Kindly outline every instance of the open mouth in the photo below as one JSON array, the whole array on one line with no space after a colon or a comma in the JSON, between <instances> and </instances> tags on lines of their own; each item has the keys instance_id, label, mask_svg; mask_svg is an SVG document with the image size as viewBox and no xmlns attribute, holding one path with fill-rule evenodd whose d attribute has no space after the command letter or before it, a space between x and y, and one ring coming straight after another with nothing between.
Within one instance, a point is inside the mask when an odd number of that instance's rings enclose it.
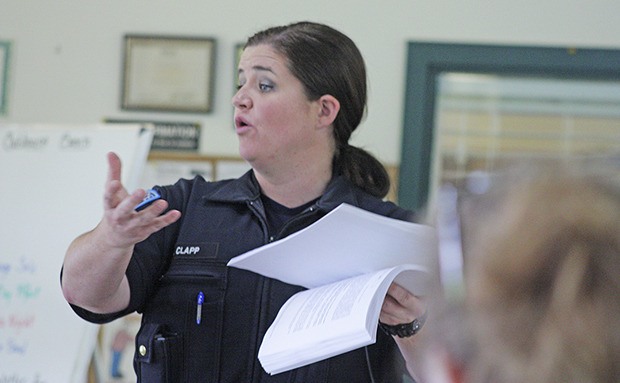
<instances>
[{"instance_id":1,"label":"open mouth","mask_svg":"<svg viewBox=\"0 0 620 383\"><path fill-rule=\"evenodd\" d=\"M238 129L242 129L250 125L248 123L244 118L240 117L236 117L235 120L235 127Z\"/></svg>"}]
</instances>

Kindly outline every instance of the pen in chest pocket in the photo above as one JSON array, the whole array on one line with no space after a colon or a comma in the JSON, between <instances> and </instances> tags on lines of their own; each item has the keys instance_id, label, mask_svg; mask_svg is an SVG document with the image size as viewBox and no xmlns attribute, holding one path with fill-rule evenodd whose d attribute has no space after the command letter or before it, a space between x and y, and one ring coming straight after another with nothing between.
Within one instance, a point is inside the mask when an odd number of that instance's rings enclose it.
<instances>
[{"instance_id":1,"label":"pen in chest pocket","mask_svg":"<svg viewBox=\"0 0 620 383\"><path fill-rule=\"evenodd\" d=\"M202 308L204 301L204 294L201 290L197 295L196 314L196 324L200 324L201 323L202 315Z\"/></svg>"}]
</instances>

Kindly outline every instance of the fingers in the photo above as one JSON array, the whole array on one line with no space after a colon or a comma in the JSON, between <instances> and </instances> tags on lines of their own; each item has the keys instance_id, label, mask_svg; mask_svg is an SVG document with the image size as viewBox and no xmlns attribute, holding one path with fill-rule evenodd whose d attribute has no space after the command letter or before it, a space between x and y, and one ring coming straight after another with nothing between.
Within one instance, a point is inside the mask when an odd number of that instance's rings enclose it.
<instances>
[{"instance_id":1,"label":"fingers","mask_svg":"<svg viewBox=\"0 0 620 383\"><path fill-rule=\"evenodd\" d=\"M128 195L121 182L121 159L114 153L110 151L107 155L108 165L108 170L106 184L104 192L104 209L107 210L116 208Z\"/></svg>"},{"instance_id":2,"label":"fingers","mask_svg":"<svg viewBox=\"0 0 620 383\"><path fill-rule=\"evenodd\" d=\"M133 191L130 195L126 195L123 200L119 203L118 207L119 211L126 215L131 215L135 213L135 207L146 197L147 193L145 190L140 188Z\"/></svg>"},{"instance_id":3,"label":"fingers","mask_svg":"<svg viewBox=\"0 0 620 383\"><path fill-rule=\"evenodd\" d=\"M395 283L392 283L388 290L387 294L383 303L382 310L380 316L380 321L389 325L393 325L403 323L408 323L421 316L422 316L426 309L423 298L414 295L402 287Z\"/></svg>"},{"instance_id":4,"label":"fingers","mask_svg":"<svg viewBox=\"0 0 620 383\"><path fill-rule=\"evenodd\" d=\"M113 152L109 152L107 155L108 165L108 171L107 182L109 183L112 181L121 181L121 161L117 154Z\"/></svg>"},{"instance_id":5,"label":"fingers","mask_svg":"<svg viewBox=\"0 0 620 383\"><path fill-rule=\"evenodd\" d=\"M163 201L158 201L145 210L150 210L148 209L153 208L152 212L154 215L150 225L153 232L158 231L171 224L177 221L181 216L180 211L176 210L170 210L164 214L160 214L167 208L167 202ZM151 213L151 211L143 211L143 213ZM159 207L161 204L163 207Z\"/></svg>"},{"instance_id":6,"label":"fingers","mask_svg":"<svg viewBox=\"0 0 620 383\"><path fill-rule=\"evenodd\" d=\"M138 189L128 198L129 194L123 186L120 180L109 180L106 184L104 192L104 210L116 209L122 203L126 200L134 201L137 200L136 204L139 203L146 194L145 190ZM128 202L125 204L129 204L132 202Z\"/></svg>"},{"instance_id":7,"label":"fingers","mask_svg":"<svg viewBox=\"0 0 620 383\"><path fill-rule=\"evenodd\" d=\"M128 204L128 208L131 209L131 216L139 222L141 222L146 225L150 225L152 224L156 226L164 224L158 228L162 228L175 221L180 217L180 212L173 210L170 211L165 214L161 214L168 208L168 202L162 199L153 202L152 204L140 211L135 211L135 206L138 204L132 199L128 199L128 201L132 201ZM176 219L172 220L170 219L176 216ZM140 198L137 203L143 200Z\"/></svg>"},{"instance_id":8,"label":"fingers","mask_svg":"<svg viewBox=\"0 0 620 383\"><path fill-rule=\"evenodd\" d=\"M168 202L162 199L155 201L149 206L140 211L136 211L136 207L146 196L147 192L143 189L136 189L133 193L129 194L125 193L121 200L115 206L115 213L119 221L126 221L133 220L144 225L149 225L152 220L163 221L159 217L168 207ZM117 196L124 193L116 193ZM112 186L109 190L113 190Z\"/></svg>"},{"instance_id":9,"label":"fingers","mask_svg":"<svg viewBox=\"0 0 620 383\"><path fill-rule=\"evenodd\" d=\"M150 235L175 222L180 218L181 214L178 210L171 210L163 214L168 207L167 201L163 200L156 201L146 208L138 212L134 209L145 197L147 193L144 189L137 189L130 194L121 183L121 159L113 152L107 153L108 171L104 195L104 218L102 222L102 226L114 243L113 246L118 247L132 245L145 239Z\"/></svg>"},{"instance_id":10,"label":"fingers","mask_svg":"<svg viewBox=\"0 0 620 383\"><path fill-rule=\"evenodd\" d=\"M407 301L415 297L411 293L404 288L399 285L393 282L388 289L387 294L402 305L407 307Z\"/></svg>"},{"instance_id":11,"label":"fingers","mask_svg":"<svg viewBox=\"0 0 620 383\"><path fill-rule=\"evenodd\" d=\"M173 223L179 219L182 214L177 210L171 210L165 213L164 212L169 206L167 201L163 200L158 200L139 212L135 210L135 206L143 199L146 193L143 189L139 189L127 196L113 208L106 211L105 218L105 226L110 234L107 238L111 238L114 242L113 246L118 247L133 245L145 239L152 234Z\"/></svg>"},{"instance_id":12,"label":"fingers","mask_svg":"<svg viewBox=\"0 0 620 383\"><path fill-rule=\"evenodd\" d=\"M130 233L134 232L138 241L144 240L151 234L158 231L175 222L180 218L181 214L178 210L171 210L163 214L168 207L168 202L164 200L157 200L149 206L141 211L137 212L132 208L136 205L133 201L130 206L132 210L128 216L129 220L126 224L126 227Z\"/></svg>"}]
</instances>

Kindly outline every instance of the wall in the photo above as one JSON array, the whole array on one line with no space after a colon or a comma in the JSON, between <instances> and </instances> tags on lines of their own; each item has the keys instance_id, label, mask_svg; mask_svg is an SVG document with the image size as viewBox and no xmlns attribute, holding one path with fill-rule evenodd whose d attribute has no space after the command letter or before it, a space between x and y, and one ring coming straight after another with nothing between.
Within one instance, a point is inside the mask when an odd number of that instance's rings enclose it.
<instances>
[{"instance_id":1,"label":"wall","mask_svg":"<svg viewBox=\"0 0 620 383\"><path fill-rule=\"evenodd\" d=\"M200 0L109 0L98 2L70 0L3 0L0 9L0 40L11 40L13 44L7 114L0 117L0 122L92 123L107 118L144 119L199 122L202 126L201 153L213 155L237 155L237 142L232 126L232 108L230 104L234 86L233 47L254 32L267 26L305 19L326 22L346 33L357 42L367 61L370 84L369 115L352 142L371 151L386 163L397 164L400 157L400 134L402 127L406 41L424 40L505 44L620 48L620 26L617 22L620 6L618 0L553 0L544 2L532 0L463 1L443 0L393 0L389 1L319 0L304 2L289 0L238 0L232 3ZM216 58L216 75L213 112L202 115L127 112L119 108L121 73L122 36L127 33L138 33L211 36L217 39Z\"/></svg>"}]
</instances>

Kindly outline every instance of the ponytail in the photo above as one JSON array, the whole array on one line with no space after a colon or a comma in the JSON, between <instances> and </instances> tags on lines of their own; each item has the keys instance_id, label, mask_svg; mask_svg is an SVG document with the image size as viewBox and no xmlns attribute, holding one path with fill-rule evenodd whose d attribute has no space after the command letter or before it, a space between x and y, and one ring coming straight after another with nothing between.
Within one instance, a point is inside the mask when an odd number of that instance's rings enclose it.
<instances>
[{"instance_id":1,"label":"ponytail","mask_svg":"<svg viewBox=\"0 0 620 383\"><path fill-rule=\"evenodd\" d=\"M374 196L381 198L386 196L390 188L390 181L389 176L383 164L368 152L360 148L346 144L341 148L334 158L334 170L342 175L351 182L366 192Z\"/></svg>"}]
</instances>

